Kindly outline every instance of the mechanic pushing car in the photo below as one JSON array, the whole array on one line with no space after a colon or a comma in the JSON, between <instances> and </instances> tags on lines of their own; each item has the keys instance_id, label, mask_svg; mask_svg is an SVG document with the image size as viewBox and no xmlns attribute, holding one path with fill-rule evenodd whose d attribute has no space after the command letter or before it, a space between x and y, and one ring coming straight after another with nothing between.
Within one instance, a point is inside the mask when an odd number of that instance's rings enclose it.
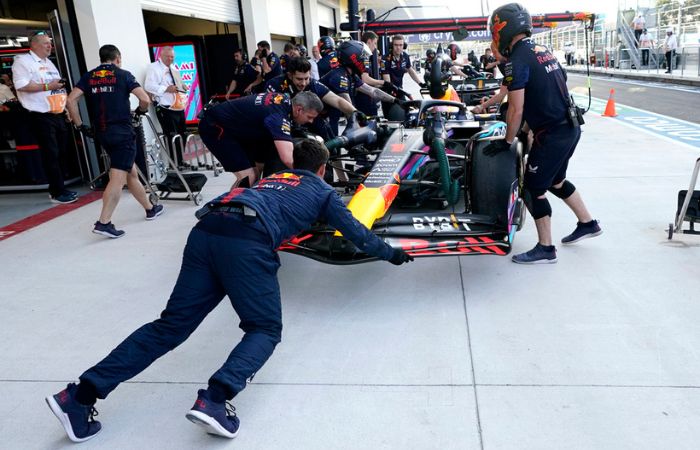
<instances>
[{"instance_id":1,"label":"mechanic pushing car","mask_svg":"<svg viewBox=\"0 0 700 450\"><path fill-rule=\"evenodd\" d=\"M522 264L553 263L557 262L557 254L551 238L551 207L545 195L547 191L562 199L578 218L578 224L572 233L561 240L562 244L572 244L583 239L600 235L602 231L597 221L592 218L575 186L566 179L567 166L580 138L583 119L580 109L574 104L567 89L565 76L556 58L544 47L531 40L532 20L527 10L517 2L498 7L491 16L489 23L493 41L499 52L508 59L504 74L508 88L507 134L505 139L495 141L484 149L485 154L493 155L502 151L508 151L521 128L523 118L534 134L534 141L528 157L524 180L524 197L528 209L535 220L539 241L532 250L513 256L512 261Z\"/></svg>"},{"instance_id":2,"label":"mechanic pushing car","mask_svg":"<svg viewBox=\"0 0 700 450\"><path fill-rule=\"evenodd\" d=\"M395 103L399 100L377 88L372 87L362 81L360 77L367 69L371 53L367 45L362 42L353 40L344 42L339 45L337 51L340 67L332 70L321 78L321 82L333 92L354 105L356 92L361 92L372 97L375 101L379 100L385 102ZM337 135L340 112L334 109L329 112L329 120L332 131Z\"/></svg>"},{"instance_id":3,"label":"mechanic pushing car","mask_svg":"<svg viewBox=\"0 0 700 450\"><path fill-rule=\"evenodd\" d=\"M220 162L226 171L233 172L236 177L234 187L248 187L256 181L263 168L265 161L274 157L270 154L276 150L280 160L288 167L292 167L292 152L291 121L303 126L313 121L323 109L323 104L316 94L309 92L301 92L291 100L289 94L275 93L264 93L224 102L206 109L201 115L199 126L199 134L204 144Z\"/></svg>"},{"instance_id":4,"label":"mechanic pushing car","mask_svg":"<svg viewBox=\"0 0 700 450\"><path fill-rule=\"evenodd\" d=\"M94 437L101 429L101 423L94 420L96 399L103 399L121 383L137 375L157 359L185 341L211 311L227 296L240 320L240 328L246 333L220 369L210 377L207 389L200 389L193 407L186 415L189 420L205 428L208 433L234 439L239 429L239 421L228 401L238 395L271 355L281 339L282 323L280 291L277 276L280 263L276 250L283 242L319 220L325 220L364 252L397 265L412 261L412 257L399 248L392 248L355 219L332 187L323 181L329 151L316 140L304 139L294 146L293 155L295 168L263 179L251 189L235 188L223 194L198 211L199 221L191 231L184 252L181 272L165 309L158 319L139 328L114 349L107 357L79 377L80 384L71 383L62 391L45 399L72 441L81 442Z\"/></svg>"}]
</instances>

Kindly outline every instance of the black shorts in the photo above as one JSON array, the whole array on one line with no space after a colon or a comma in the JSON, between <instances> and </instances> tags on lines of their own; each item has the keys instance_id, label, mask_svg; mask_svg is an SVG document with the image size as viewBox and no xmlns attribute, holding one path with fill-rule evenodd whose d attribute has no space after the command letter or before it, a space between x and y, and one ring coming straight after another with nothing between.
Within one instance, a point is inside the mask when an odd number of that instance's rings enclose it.
<instances>
[{"instance_id":1,"label":"black shorts","mask_svg":"<svg viewBox=\"0 0 700 450\"><path fill-rule=\"evenodd\" d=\"M570 158L573 154L581 135L580 127L572 127L566 123L535 132L533 145L529 153L525 170L524 187L530 190L538 190L545 191L554 185L564 181Z\"/></svg>"},{"instance_id":2,"label":"black shorts","mask_svg":"<svg viewBox=\"0 0 700 450\"><path fill-rule=\"evenodd\" d=\"M238 139L229 131L210 120L205 117L200 120L199 127L199 134L202 141L207 148L219 161L227 172L236 172L253 167L254 163L264 163L274 156L274 143L270 140L266 140L259 142L249 142Z\"/></svg>"},{"instance_id":3,"label":"black shorts","mask_svg":"<svg viewBox=\"0 0 700 450\"><path fill-rule=\"evenodd\" d=\"M114 125L110 126L103 132L98 132L97 138L102 147L110 157L110 168L130 172L133 168L137 152L136 135L132 125Z\"/></svg>"}]
</instances>

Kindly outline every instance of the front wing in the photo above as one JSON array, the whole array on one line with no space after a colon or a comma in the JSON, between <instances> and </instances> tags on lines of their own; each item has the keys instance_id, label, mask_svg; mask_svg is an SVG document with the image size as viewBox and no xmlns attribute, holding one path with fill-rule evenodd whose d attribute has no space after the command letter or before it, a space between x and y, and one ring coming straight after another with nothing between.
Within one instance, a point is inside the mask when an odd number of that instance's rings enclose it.
<instances>
[{"instance_id":1,"label":"front wing","mask_svg":"<svg viewBox=\"0 0 700 450\"><path fill-rule=\"evenodd\" d=\"M489 217L471 214L462 214L441 211L437 212L399 213L388 215L373 225L372 231L392 247L401 248L415 257L461 255L507 255L510 251L517 224L511 224L509 229L499 227ZM290 253L297 254L326 263L343 265L367 262L377 259L357 249L352 242L336 234L333 228L319 226L284 243L279 249Z\"/></svg>"}]
</instances>

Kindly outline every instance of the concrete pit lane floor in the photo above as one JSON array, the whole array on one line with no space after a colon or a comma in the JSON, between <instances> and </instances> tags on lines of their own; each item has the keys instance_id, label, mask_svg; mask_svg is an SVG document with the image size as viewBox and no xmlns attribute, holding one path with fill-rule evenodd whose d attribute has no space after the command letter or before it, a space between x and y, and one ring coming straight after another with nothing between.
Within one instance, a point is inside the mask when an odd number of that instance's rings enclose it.
<instances>
[{"instance_id":1,"label":"concrete pit lane floor","mask_svg":"<svg viewBox=\"0 0 700 450\"><path fill-rule=\"evenodd\" d=\"M604 229L604 235L566 247L559 245L557 265L520 266L497 256L424 258L399 268L384 262L345 267L327 265L284 253L279 276L283 294L284 328L282 343L254 380L234 401L242 428L234 442L210 437L183 417L206 382L241 337L236 316L225 299L186 342L97 404L104 430L80 449L168 448L319 449L696 449L700 438L700 295L700 236L677 236L669 242L665 229L675 216L677 191L686 188L698 150L683 143L629 127L622 118L609 119L590 112L580 145L570 164L569 176ZM42 399L75 379L139 326L158 317L174 284L187 234L195 222L193 203L165 201L166 214L148 223L136 202L125 192L113 220L128 235L111 241L91 233L101 202L91 203L0 243L0 264L2 268L0 372L2 449L75 449ZM574 228L576 220L561 201L552 197L554 238L558 240ZM514 243L514 252L526 251L536 243L534 224L530 217ZM208 200L229 187L230 176L211 177L202 194Z\"/></svg>"}]
</instances>

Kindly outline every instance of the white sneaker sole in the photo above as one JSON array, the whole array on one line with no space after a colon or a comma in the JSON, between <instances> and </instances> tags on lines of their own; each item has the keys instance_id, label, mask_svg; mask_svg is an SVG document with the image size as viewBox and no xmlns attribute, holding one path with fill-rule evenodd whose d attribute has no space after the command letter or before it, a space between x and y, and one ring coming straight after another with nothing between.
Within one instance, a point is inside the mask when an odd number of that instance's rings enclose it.
<instances>
[{"instance_id":1,"label":"white sneaker sole","mask_svg":"<svg viewBox=\"0 0 700 450\"><path fill-rule=\"evenodd\" d=\"M68 201L60 201L54 198L52 198L50 199L51 203L58 204L68 204L76 202L78 199L78 197L76 197Z\"/></svg>"},{"instance_id":2,"label":"white sneaker sole","mask_svg":"<svg viewBox=\"0 0 700 450\"><path fill-rule=\"evenodd\" d=\"M147 221L153 220L163 214L165 210L165 208L162 209L152 217L146 217L145 221L146 220L149 220Z\"/></svg>"},{"instance_id":3,"label":"white sneaker sole","mask_svg":"<svg viewBox=\"0 0 700 450\"><path fill-rule=\"evenodd\" d=\"M203 427L208 434L216 435L232 439L236 437L238 433L238 429L235 433L232 433L227 430L213 418L199 411L191 410L186 414L186 418L193 423Z\"/></svg>"},{"instance_id":4,"label":"white sneaker sole","mask_svg":"<svg viewBox=\"0 0 700 450\"><path fill-rule=\"evenodd\" d=\"M123 233L120 235L114 235L110 233L103 231L93 229L92 232L96 234L98 234L114 239L116 239L124 236L127 233Z\"/></svg>"},{"instance_id":5,"label":"white sneaker sole","mask_svg":"<svg viewBox=\"0 0 700 450\"><path fill-rule=\"evenodd\" d=\"M47 396L45 399L49 407L53 413L58 419L60 421L70 440L77 443L84 442L96 436L100 431L92 435L84 438L80 438L76 437L73 431L68 415L64 413L60 406L55 400L53 396Z\"/></svg>"},{"instance_id":6,"label":"white sneaker sole","mask_svg":"<svg viewBox=\"0 0 700 450\"><path fill-rule=\"evenodd\" d=\"M511 259L513 263L529 265L540 264L552 264L557 263L558 259L554 258L555 259L544 259L533 261L520 261L513 259Z\"/></svg>"},{"instance_id":7,"label":"white sneaker sole","mask_svg":"<svg viewBox=\"0 0 700 450\"><path fill-rule=\"evenodd\" d=\"M597 232L584 235L577 239L572 241L566 242L561 241L562 245L569 245L574 244L583 240L601 235L604 231L602 229Z\"/></svg>"}]
</instances>

